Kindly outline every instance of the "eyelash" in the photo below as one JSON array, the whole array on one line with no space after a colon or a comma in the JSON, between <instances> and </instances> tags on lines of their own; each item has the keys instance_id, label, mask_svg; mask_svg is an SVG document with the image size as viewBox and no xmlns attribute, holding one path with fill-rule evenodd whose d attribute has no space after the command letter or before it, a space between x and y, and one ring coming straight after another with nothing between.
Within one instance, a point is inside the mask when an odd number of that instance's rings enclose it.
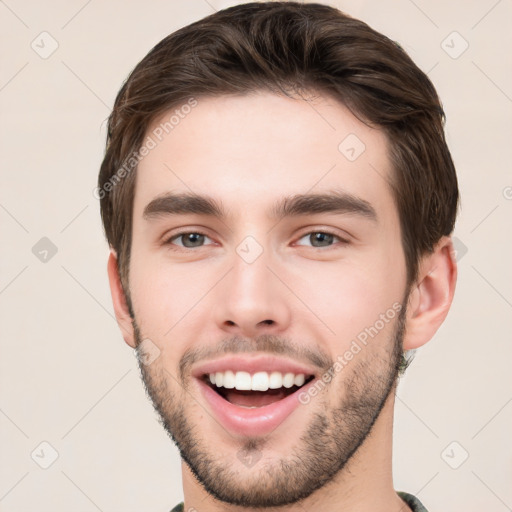
<instances>
[{"instance_id":1,"label":"eyelash","mask_svg":"<svg viewBox=\"0 0 512 512\"><path fill-rule=\"evenodd\" d=\"M191 234L195 234L203 236L210 238L205 232L199 231L193 230L195 231L184 231L174 234L168 238L164 241L164 245L170 246L171 250L178 251L199 249L205 246L200 246L196 248L190 248L179 246L174 246L172 241L184 235ZM342 245L348 245L350 242L339 235L335 233L328 230L314 230L302 234L298 239L299 241L303 238L308 235L322 233L320 234L330 235L339 240ZM334 245L323 247L318 247L310 246L311 248L316 249L320 249L327 250L331 249L335 246Z\"/></svg>"}]
</instances>

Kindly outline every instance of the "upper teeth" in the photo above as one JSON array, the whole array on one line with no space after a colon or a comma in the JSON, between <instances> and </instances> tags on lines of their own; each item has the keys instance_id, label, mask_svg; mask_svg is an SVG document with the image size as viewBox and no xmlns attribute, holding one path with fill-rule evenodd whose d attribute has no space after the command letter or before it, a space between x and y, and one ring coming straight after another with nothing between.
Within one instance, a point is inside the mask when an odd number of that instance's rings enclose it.
<instances>
[{"instance_id":1,"label":"upper teeth","mask_svg":"<svg viewBox=\"0 0 512 512\"><path fill-rule=\"evenodd\" d=\"M209 373L209 378L210 382L218 387L222 387L230 389L234 388L238 390L251 390L266 391L269 389L277 389L283 387L290 388L294 385L301 386L305 383L305 374L301 374L287 373L283 374L276 371L270 373L266 372L257 372L252 375L249 372L241 371L234 372L229 370L224 372Z\"/></svg>"}]
</instances>

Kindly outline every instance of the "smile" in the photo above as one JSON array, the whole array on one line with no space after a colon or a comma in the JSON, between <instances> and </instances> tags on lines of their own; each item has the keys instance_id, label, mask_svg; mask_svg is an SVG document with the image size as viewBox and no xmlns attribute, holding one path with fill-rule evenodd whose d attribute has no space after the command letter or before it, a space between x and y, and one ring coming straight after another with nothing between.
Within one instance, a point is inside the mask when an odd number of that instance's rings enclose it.
<instances>
[{"instance_id":1,"label":"smile","mask_svg":"<svg viewBox=\"0 0 512 512\"><path fill-rule=\"evenodd\" d=\"M262 436L270 434L280 426L301 404L298 395L315 383L315 376L304 377L304 382L301 386L295 385L295 377L300 382L303 378L294 374L294 384L289 387L281 386L273 389L269 387L266 391L262 391L250 389L238 389L238 387L246 387L248 379L244 372L233 372L235 376L235 384L231 389L212 383L209 373L196 380L199 386L201 394L212 417L225 429L232 434L243 436ZM254 376L257 383L263 377L249 374L251 381L251 388ZM285 375L282 380L289 384L290 378ZM232 383L228 375L228 386ZM277 384L277 376L273 376L274 380ZM237 377L238 373L242 373L241 377ZM242 384L237 384L239 378ZM217 380L217 373L214 378Z\"/></svg>"}]
</instances>

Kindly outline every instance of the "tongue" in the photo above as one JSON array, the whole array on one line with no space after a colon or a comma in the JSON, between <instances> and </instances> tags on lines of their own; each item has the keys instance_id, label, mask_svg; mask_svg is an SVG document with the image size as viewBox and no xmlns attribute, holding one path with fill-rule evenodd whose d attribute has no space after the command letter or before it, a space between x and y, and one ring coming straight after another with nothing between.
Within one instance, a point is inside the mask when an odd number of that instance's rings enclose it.
<instances>
[{"instance_id":1,"label":"tongue","mask_svg":"<svg viewBox=\"0 0 512 512\"><path fill-rule=\"evenodd\" d=\"M240 391L233 389L223 389L222 395L225 399L234 404L249 407L262 407L278 401L284 398L295 391L298 388L294 387L289 389L283 388L269 390L265 392L257 391Z\"/></svg>"}]
</instances>

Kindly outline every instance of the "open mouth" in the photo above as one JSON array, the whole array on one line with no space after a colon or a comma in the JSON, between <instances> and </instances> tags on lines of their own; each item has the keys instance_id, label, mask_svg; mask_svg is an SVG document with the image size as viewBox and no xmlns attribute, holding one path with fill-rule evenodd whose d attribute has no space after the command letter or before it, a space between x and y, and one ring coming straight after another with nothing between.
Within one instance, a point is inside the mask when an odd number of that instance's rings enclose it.
<instances>
[{"instance_id":1,"label":"open mouth","mask_svg":"<svg viewBox=\"0 0 512 512\"><path fill-rule=\"evenodd\" d=\"M262 372L252 375L246 372L221 372L214 374L207 374L203 375L202 380L212 389L225 400L237 406L248 408L254 408L263 407L279 401L289 396L297 391L314 379L313 375L297 374L299 375L289 374L283 375L278 372L274 372L269 375L261 375L267 372Z\"/></svg>"}]
</instances>

